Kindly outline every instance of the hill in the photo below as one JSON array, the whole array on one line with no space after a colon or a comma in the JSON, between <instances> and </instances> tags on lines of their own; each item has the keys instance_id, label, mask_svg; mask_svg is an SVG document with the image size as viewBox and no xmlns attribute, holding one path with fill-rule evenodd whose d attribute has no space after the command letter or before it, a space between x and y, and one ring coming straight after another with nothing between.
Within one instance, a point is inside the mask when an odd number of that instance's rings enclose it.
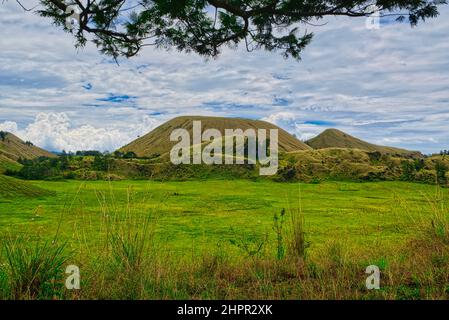
<instances>
[{"instance_id":1,"label":"hill","mask_svg":"<svg viewBox=\"0 0 449 320\"><path fill-rule=\"evenodd\" d=\"M16 171L20 169L21 167L21 165L17 162L7 157L0 152L0 173L4 172L7 170L11 170Z\"/></svg>"},{"instance_id":2,"label":"hill","mask_svg":"<svg viewBox=\"0 0 449 320\"><path fill-rule=\"evenodd\" d=\"M392 147L376 145L359 139L337 129L327 129L317 136L305 142L308 145L314 149L337 148L342 148L357 149L374 152L375 151L388 154L393 154L407 156L417 156L422 155L418 152Z\"/></svg>"},{"instance_id":3,"label":"hill","mask_svg":"<svg viewBox=\"0 0 449 320\"><path fill-rule=\"evenodd\" d=\"M2 175L0 175L0 198L28 197L34 197L47 196L54 195L54 192L35 186L28 182Z\"/></svg>"},{"instance_id":4,"label":"hill","mask_svg":"<svg viewBox=\"0 0 449 320\"><path fill-rule=\"evenodd\" d=\"M162 155L169 152L176 142L170 142L170 134L175 129L182 128L188 130L192 137L192 124L194 120L201 120L202 131L211 128L218 129L224 135L225 129L240 129L244 130L251 129L279 129L279 151L290 152L300 150L308 150L312 148L297 139L289 133L273 124L264 121L235 118L214 117L194 116L181 116L173 119L161 125L146 135L141 137L118 150L121 152L133 152L140 157L150 157L156 154Z\"/></svg>"},{"instance_id":5,"label":"hill","mask_svg":"<svg viewBox=\"0 0 449 320\"><path fill-rule=\"evenodd\" d=\"M13 161L17 161L19 158L26 159L31 159L43 156L44 157L55 157L57 156L45 150L35 146L30 142L26 142L22 140L13 134L1 131L0 134L0 155Z\"/></svg>"}]
</instances>

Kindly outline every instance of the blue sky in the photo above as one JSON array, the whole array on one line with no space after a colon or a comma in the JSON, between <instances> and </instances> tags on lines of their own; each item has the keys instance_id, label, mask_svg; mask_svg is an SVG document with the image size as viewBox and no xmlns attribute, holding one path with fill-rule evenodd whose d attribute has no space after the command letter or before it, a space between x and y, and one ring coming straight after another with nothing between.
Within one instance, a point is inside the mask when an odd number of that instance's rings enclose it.
<instances>
[{"instance_id":1,"label":"blue sky","mask_svg":"<svg viewBox=\"0 0 449 320\"><path fill-rule=\"evenodd\" d=\"M278 54L261 51L249 53L242 49L224 51L218 59L206 60L195 55L146 48L139 56L129 60L120 60L120 66L98 53L92 44L83 49L75 49L70 35L52 26L50 21L23 10L12 0L0 5L0 130L7 130L50 150L69 150L90 149L113 150L148 132L166 120L179 115L211 115L263 119L277 124L302 139L310 138L327 128L334 127L371 142L407 148L430 153L449 148L449 38L448 6L442 8L440 17L414 28L406 24L384 23L379 30L366 29L364 19L328 18L322 27L306 27L315 33L314 40L304 53L302 61L285 60ZM36 5L34 0L22 1L28 8Z\"/></svg>"}]
</instances>

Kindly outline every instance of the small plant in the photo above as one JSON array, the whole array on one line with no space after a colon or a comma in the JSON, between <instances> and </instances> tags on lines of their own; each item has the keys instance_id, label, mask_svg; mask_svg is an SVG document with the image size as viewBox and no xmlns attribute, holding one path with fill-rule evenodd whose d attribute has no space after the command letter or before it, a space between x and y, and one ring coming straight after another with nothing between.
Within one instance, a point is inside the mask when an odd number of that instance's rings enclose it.
<instances>
[{"instance_id":1,"label":"small plant","mask_svg":"<svg viewBox=\"0 0 449 320\"><path fill-rule=\"evenodd\" d=\"M229 242L242 250L250 257L255 257L261 255L262 252L267 242L268 236L267 234L260 236L256 234L237 234L232 228L231 230L234 234L233 238Z\"/></svg>"},{"instance_id":2,"label":"small plant","mask_svg":"<svg viewBox=\"0 0 449 320\"><path fill-rule=\"evenodd\" d=\"M340 241L339 241L333 240L335 241L330 241L326 246L326 255L328 259L328 262L331 264L332 268L336 268L336 269L344 267L344 266L346 262L346 246Z\"/></svg>"},{"instance_id":3,"label":"small plant","mask_svg":"<svg viewBox=\"0 0 449 320\"><path fill-rule=\"evenodd\" d=\"M282 260L284 258L285 254L284 238L283 231L285 220L285 214L286 212L284 208L283 208L280 213L281 214L275 213L274 216L274 224L273 228L276 234L276 248L277 248L276 252L277 252L276 256L278 260Z\"/></svg>"}]
</instances>

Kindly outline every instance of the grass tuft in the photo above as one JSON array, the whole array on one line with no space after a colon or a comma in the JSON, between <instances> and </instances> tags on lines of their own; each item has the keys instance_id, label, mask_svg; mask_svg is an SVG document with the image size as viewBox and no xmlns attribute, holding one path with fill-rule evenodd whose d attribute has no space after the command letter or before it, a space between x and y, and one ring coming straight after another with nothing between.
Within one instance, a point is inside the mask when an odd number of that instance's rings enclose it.
<instances>
[{"instance_id":1,"label":"grass tuft","mask_svg":"<svg viewBox=\"0 0 449 320\"><path fill-rule=\"evenodd\" d=\"M8 280L2 280L8 284L9 294L13 299L53 299L61 296L63 284L63 266L68 259L68 255L65 252L65 244L58 244L47 241L43 243L27 244L28 240L23 238L17 238L13 239L6 239L4 243L4 249L6 261L2 268L4 273L3 276Z\"/></svg>"}]
</instances>

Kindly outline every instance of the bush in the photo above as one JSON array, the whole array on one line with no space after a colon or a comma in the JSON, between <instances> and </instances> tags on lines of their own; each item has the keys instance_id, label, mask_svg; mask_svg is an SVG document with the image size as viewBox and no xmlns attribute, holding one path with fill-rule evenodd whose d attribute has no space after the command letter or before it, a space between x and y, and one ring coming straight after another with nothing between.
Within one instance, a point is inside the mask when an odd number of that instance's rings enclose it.
<instances>
[{"instance_id":1,"label":"bush","mask_svg":"<svg viewBox=\"0 0 449 320\"><path fill-rule=\"evenodd\" d=\"M279 181L287 182L296 180L296 176L297 172L295 167L290 165L282 168L278 171Z\"/></svg>"},{"instance_id":2,"label":"bush","mask_svg":"<svg viewBox=\"0 0 449 320\"><path fill-rule=\"evenodd\" d=\"M401 166L402 170L401 180L406 181L414 181L415 177L415 165L413 162L406 160L405 160L401 162Z\"/></svg>"}]
</instances>

